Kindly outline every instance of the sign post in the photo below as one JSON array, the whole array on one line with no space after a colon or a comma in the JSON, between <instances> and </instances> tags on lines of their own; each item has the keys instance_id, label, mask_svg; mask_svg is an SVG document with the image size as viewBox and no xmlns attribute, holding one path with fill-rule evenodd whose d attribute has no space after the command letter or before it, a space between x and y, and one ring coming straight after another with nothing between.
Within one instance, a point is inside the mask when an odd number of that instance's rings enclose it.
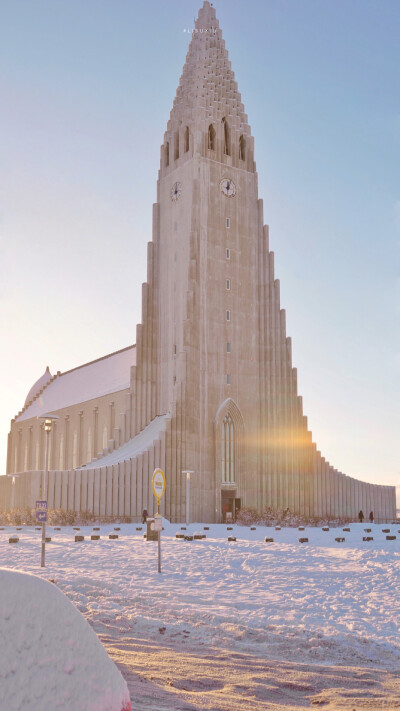
<instances>
[{"instance_id":1,"label":"sign post","mask_svg":"<svg viewBox=\"0 0 400 711\"><path fill-rule=\"evenodd\" d=\"M158 535L158 573L161 573L161 541L162 521L162 517L159 511L161 498L164 495L166 482L164 473L161 469L157 468L154 471L152 479L152 485L153 493L157 501L157 513L154 517L154 523L151 524L152 530L157 531Z\"/></svg>"},{"instance_id":2,"label":"sign post","mask_svg":"<svg viewBox=\"0 0 400 711\"><path fill-rule=\"evenodd\" d=\"M47 500L36 500L35 504L36 512L36 521L42 524L42 532L41 555L41 567L45 567L45 544L46 532L47 510Z\"/></svg>"}]
</instances>

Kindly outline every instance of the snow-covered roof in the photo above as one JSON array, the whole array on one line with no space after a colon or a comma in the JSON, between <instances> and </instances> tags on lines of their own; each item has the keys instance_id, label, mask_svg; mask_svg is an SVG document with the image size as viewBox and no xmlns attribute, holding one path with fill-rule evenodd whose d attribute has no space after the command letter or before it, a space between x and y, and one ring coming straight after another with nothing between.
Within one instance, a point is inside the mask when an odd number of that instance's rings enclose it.
<instances>
[{"instance_id":1,"label":"snow-covered roof","mask_svg":"<svg viewBox=\"0 0 400 711\"><path fill-rule=\"evenodd\" d=\"M129 388L130 382L130 367L136 363L136 349L134 345L121 350L63 373L59 373L51 379L43 390L38 392L34 400L16 417L16 421L20 421L55 411L111 393Z\"/></svg>"},{"instance_id":2,"label":"snow-covered roof","mask_svg":"<svg viewBox=\"0 0 400 711\"><path fill-rule=\"evenodd\" d=\"M29 391L25 401L24 407L27 407L31 401L33 401L48 384L52 378L48 365L44 373L33 385Z\"/></svg>"},{"instance_id":3,"label":"snow-covered roof","mask_svg":"<svg viewBox=\"0 0 400 711\"><path fill-rule=\"evenodd\" d=\"M83 469L90 469L114 465L120 462L126 461L138 455L146 450L158 437L164 426L164 422L167 415L162 415L157 417L137 435L119 448L101 458L87 464L78 468Z\"/></svg>"}]
</instances>

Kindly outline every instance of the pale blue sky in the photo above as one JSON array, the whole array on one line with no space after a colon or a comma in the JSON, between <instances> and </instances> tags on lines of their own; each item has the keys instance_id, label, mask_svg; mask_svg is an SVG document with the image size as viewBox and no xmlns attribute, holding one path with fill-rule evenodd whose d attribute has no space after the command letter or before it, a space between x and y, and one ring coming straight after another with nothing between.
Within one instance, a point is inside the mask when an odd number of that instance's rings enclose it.
<instances>
[{"instance_id":1,"label":"pale blue sky","mask_svg":"<svg viewBox=\"0 0 400 711\"><path fill-rule=\"evenodd\" d=\"M400 483L400 290L399 267L400 233L400 117L399 78L400 54L400 3L396 0L266 0L262 2L218 0L214 3L252 129L265 222L269 224L271 248L275 251L277 276L281 281L281 303L287 311L287 330L293 341L293 360L299 374L299 389L315 442L332 464L347 474L380 484ZM21 408L29 388L49 364L52 372L66 370L135 342L135 325L140 319L141 282L146 279L146 244L151 238L151 206L155 199L159 149L185 58L199 0L154 0L150 3L120 0L0 0L0 317L1 341L0 472L4 472L9 419Z\"/></svg>"}]
</instances>

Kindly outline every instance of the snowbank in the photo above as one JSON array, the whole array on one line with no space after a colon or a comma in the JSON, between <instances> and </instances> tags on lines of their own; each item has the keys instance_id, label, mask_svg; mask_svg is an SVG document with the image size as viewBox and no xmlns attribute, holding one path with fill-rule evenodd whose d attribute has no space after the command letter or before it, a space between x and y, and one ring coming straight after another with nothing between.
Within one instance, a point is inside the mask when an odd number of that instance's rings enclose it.
<instances>
[{"instance_id":1,"label":"snowbank","mask_svg":"<svg viewBox=\"0 0 400 711\"><path fill-rule=\"evenodd\" d=\"M95 634L80 613L61 591L54 585L33 575L0 568L0 710L6 711L131 711L127 685Z\"/></svg>"}]
</instances>

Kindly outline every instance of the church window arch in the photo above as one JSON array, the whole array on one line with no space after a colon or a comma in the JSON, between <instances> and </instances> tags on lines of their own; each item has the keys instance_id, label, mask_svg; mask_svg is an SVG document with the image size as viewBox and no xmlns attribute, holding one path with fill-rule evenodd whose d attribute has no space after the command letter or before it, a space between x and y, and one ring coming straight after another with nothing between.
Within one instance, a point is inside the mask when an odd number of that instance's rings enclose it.
<instances>
[{"instance_id":1,"label":"church window arch","mask_svg":"<svg viewBox=\"0 0 400 711\"><path fill-rule=\"evenodd\" d=\"M228 412L227 414L222 422L221 429L221 470L222 482L229 483L235 482L235 427L231 416Z\"/></svg>"},{"instance_id":2,"label":"church window arch","mask_svg":"<svg viewBox=\"0 0 400 711\"><path fill-rule=\"evenodd\" d=\"M190 127L186 126L184 136L184 152L188 152L189 150L189 128Z\"/></svg>"},{"instance_id":3,"label":"church window arch","mask_svg":"<svg viewBox=\"0 0 400 711\"><path fill-rule=\"evenodd\" d=\"M169 165L169 142L167 141L165 145L165 153L164 151L165 159L165 166L168 167Z\"/></svg>"},{"instance_id":4,"label":"church window arch","mask_svg":"<svg viewBox=\"0 0 400 711\"><path fill-rule=\"evenodd\" d=\"M231 154L230 147L230 135L229 126L227 121L225 117L222 120L224 132L224 154L229 156Z\"/></svg>"},{"instance_id":5,"label":"church window arch","mask_svg":"<svg viewBox=\"0 0 400 711\"><path fill-rule=\"evenodd\" d=\"M246 148L246 141L243 135L241 135L239 139L239 159L244 160L245 160Z\"/></svg>"},{"instance_id":6,"label":"church window arch","mask_svg":"<svg viewBox=\"0 0 400 711\"><path fill-rule=\"evenodd\" d=\"M213 124L210 124L208 130L208 149L213 150L215 150L215 139L216 133Z\"/></svg>"}]
</instances>

